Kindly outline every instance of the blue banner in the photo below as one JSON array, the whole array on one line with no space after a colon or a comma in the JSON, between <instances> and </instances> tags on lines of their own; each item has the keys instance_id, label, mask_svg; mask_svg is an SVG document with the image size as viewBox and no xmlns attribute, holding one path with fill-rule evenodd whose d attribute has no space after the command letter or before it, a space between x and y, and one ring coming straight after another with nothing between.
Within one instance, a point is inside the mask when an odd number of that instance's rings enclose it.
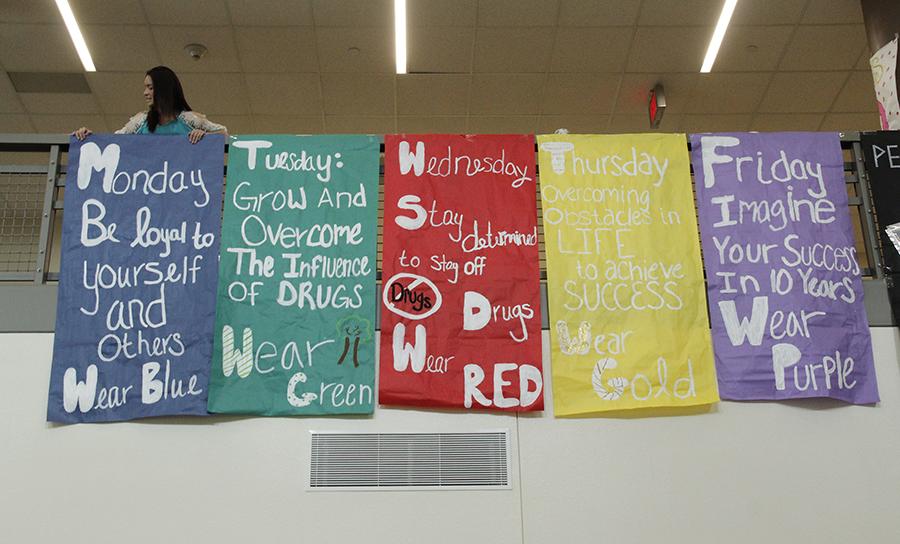
<instances>
[{"instance_id":1,"label":"blue banner","mask_svg":"<svg viewBox=\"0 0 900 544\"><path fill-rule=\"evenodd\" d=\"M48 420L65 423L115 421L163 415L205 415L215 309L224 157L224 137L209 135L193 146L185 136L96 135L83 142L71 141L66 182L56 329L48 405Z\"/></svg>"}]
</instances>

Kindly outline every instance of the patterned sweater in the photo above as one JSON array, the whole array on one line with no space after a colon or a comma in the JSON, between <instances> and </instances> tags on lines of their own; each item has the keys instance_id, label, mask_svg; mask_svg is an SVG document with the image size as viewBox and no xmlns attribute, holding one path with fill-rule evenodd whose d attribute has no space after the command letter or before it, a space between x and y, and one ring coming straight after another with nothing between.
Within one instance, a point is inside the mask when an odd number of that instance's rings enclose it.
<instances>
[{"instance_id":1,"label":"patterned sweater","mask_svg":"<svg viewBox=\"0 0 900 544\"><path fill-rule=\"evenodd\" d=\"M177 118L193 129L199 129L208 132L217 132L227 133L227 128L223 125L217 124L210 121L203 115L199 113L191 111L182 111ZM114 132L117 134L135 134L146 122L148 113L145 111L136 114L120 129Z\"/></svg>"}]
</instances>

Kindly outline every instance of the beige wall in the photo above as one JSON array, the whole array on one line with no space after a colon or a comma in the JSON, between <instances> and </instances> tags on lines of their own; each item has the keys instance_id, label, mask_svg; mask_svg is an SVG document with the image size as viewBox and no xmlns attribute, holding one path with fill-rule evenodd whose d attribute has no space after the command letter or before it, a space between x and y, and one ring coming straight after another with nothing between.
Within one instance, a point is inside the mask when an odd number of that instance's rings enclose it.
<instances>
[{"instance_id":1,"label":"beige wall","mask_svg":"<svg viewBox=\"0 0 900 544\"><path fill-rule=\"evenodd\" d=\"M218 418L95 425L51 426L44 422L52 334L0 334L0 533L4 542L133 543L185 542L448 543L693 543L891 543L900 541L900 339L895 328L872 329L882 403L876 407L850 407L828 402L789 403L722 403L705 415L627 419L553 419L552 414L520 416L379 409L371 419ZM511 491L307 492L309 430L418 431L464 431L501 428L510 430L513 483ZM547 404L552 405L547 375Z\"/></svg>"}]
</instances>

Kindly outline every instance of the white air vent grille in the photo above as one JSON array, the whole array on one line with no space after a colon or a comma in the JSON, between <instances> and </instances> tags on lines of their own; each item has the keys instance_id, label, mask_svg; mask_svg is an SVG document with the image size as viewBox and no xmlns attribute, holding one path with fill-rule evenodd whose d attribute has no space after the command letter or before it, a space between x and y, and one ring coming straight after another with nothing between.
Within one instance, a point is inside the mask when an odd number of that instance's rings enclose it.
<instances>
[{"instance_id":1,"label":"white air vent grille","mask_svg":"<svg viewBox=\"0 0 900 544\"><path fill-rule=\"evenodd\" d=\"M502 431L464 433L346 433L312 432L310 475L310 488L317 489L375 488L381 489L464 488L509 488L508 431Z\"/></svg>"}]
</instances>

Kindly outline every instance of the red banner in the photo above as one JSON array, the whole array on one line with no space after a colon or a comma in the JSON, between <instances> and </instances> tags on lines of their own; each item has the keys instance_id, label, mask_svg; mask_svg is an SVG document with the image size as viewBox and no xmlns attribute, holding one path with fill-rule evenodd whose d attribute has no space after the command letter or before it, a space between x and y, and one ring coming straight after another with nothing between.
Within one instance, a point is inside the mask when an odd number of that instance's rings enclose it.
<instances>
[{"instance_id":1,"label":"red banner","mask_svg":"<svg viewBox=\"0 0 900 544\"><path fill-rule=\"evenodd\" d=\"M475 136L447 135L388 135L385 139L385 181L382 309L379 390L380 404L527 411L543 409L535 161L534 140L532 135Z\"/></svg>"}]
</instances>

